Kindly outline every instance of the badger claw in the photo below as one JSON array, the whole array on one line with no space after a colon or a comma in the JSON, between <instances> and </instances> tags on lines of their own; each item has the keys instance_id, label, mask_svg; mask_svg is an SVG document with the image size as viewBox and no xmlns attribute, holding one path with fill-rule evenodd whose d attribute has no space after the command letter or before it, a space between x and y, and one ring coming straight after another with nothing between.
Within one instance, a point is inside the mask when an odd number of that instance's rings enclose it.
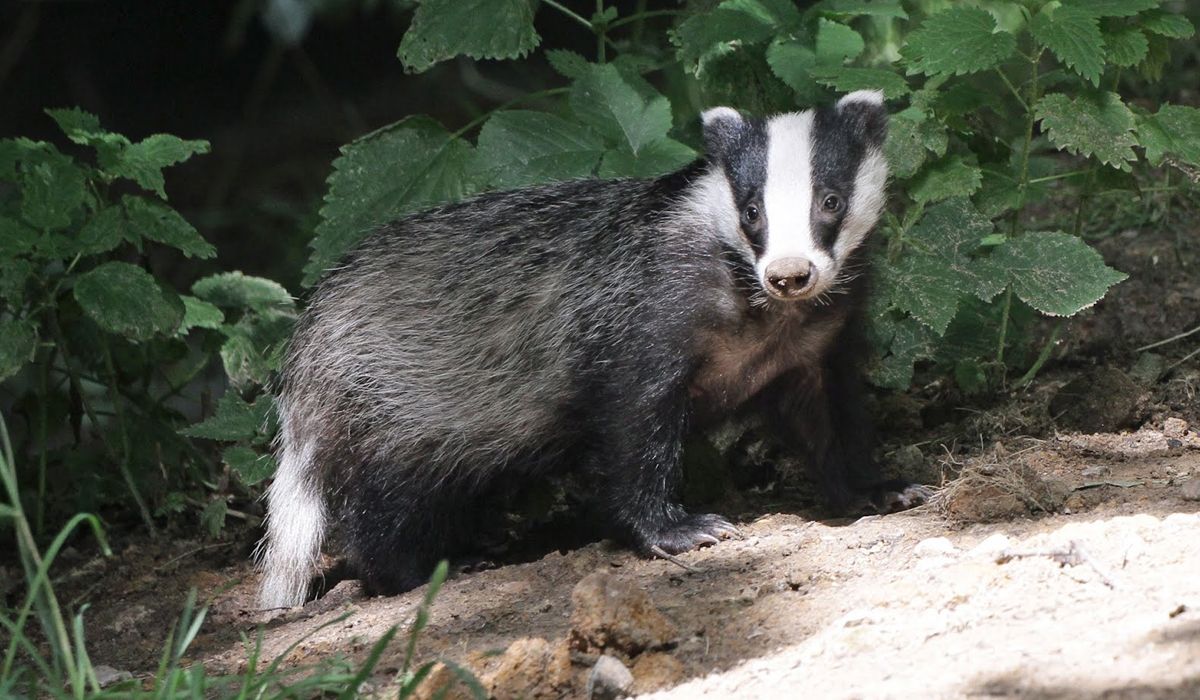
<instances>
[{"instance_id":1,"label":"badger claw","mask_svg":"<svg viewBox=\"0 0 1200 700\"><path fill-rule=\"evenodd\" d=\"M881 484L874 489L870 495L870 500L875 509L882 514L898 512L923 505L931 499L935 492L931 487L898 480Z\"/></svg>"},{"instance_id":2,"label":"badger claw","mask_svg":"<svg viewBox=\"0 0 1200 700\"><path fill-rule=\"evenodd\" d=\"M658 554L655 549L674 555L700 547L718 544L722 538L740 537L738 530L730 523L720 516L712 514L689 515L643 537L639 547L644 554Z\"/></svg>"}]
</instances>

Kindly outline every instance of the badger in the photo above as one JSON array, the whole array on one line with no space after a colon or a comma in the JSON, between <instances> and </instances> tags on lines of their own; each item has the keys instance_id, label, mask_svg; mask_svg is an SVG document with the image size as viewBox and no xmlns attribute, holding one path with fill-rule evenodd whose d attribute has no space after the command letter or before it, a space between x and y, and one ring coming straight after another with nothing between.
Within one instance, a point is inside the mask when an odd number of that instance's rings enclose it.
<instances>
[{"instance_id":1,"label":"badger","mask_svg":"<svg viewBox=\"0 0 1200 700\"><path fill-rule=\"evenodd\" d=\"M409 216L372 231L319 282L286 350L278 387L277 473L267 492L266 536L260 546L263 607L302 605L329 529L339 531L348 562L372 593L398 593L424 583L438 560L470 545L476 507L496 485L530 482L556 470L571 470L587 482L604 533L647 555L671 556L737 534L735 527L720 515L688 513L676 498L685 435L740 411L760 411L778 438L804 456L820 491L834 510L870 501L883 512L923 503L925 488L902 481L880 482L861 394L861 319L866 288L864 242L882 212L888 172L882 149L888 121L880 92L850 92L831 106L759 119L722 106L702 112L704 158L657 179L579 180L483 195Z\"/></svg>"}]
</instances>

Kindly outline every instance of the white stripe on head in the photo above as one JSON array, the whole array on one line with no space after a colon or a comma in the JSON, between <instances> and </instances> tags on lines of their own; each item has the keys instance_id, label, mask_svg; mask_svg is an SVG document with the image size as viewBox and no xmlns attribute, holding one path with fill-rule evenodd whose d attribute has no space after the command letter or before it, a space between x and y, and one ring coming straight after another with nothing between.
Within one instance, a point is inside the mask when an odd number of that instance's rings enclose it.
<instances>
[{"instance_id":1,"label":"white stripe on head","mask_svg":"<svg viewBox=\"0 0 1200 700\"><path fill-rule=\"evenodd\" d=\"M811 223L812 193L812 134L814 115L811 111L778 115L768 122L768 159L763 197L767 231L764 251L757 263L756 270L765 287L765 271L768 265L778 260L796 257L806 259L816 268L818 280L825 278L833 269L834 261L814 240Z\"/></svg>"},{"instance_id":2,"label":"white stripe on head","mask_svg":"<svg viewBox=\"0 0 1200 700\"><path fill-rule=\"evenodd\" d=\"M834 256L839 261L845 260L848 255L861 244L877 222L885 201L886 182L888 177L888 167L885 157L879 149L872 148L866 152L857 169L853 193L850 200L847 213L842 223L839 235L834 245Z\"/></svg>"}]
</instances>

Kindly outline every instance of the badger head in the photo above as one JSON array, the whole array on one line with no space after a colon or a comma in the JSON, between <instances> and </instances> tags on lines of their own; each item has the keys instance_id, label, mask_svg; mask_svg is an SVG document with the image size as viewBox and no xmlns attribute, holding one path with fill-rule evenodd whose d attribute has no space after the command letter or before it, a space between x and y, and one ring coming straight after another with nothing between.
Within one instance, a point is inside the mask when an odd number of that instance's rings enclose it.
<instances>
[{"instance_id":1,"label":"badger head","mask_svg":"<svg viewBox=\"0 0 1200 700\"><path fill-rule=\"evenodd\" d=\"M888 171L882 148L888 123L881 92L861 91L846 94L835 106L755 120L725 106L703 112L703 129L714 186L707 195L720 201L716 218L726 238L753 268L759 285L770 299L789 301L816 299L835 290L854 273L846 264L874 226L883 208Z\"/></svg>"}]
</instances>

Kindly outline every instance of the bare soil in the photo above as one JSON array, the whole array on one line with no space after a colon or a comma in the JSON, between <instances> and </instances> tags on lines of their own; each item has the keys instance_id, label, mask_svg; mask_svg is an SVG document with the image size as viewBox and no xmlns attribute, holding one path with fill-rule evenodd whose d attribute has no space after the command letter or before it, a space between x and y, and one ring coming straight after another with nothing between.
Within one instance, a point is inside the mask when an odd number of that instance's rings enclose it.
<instances>
[{"instance_id":1,"label":"bare soil","mask_svg":"<svg viewBox=\"0 0 1200 700\"><path fill-rule=\"evenodd\" d=\"M494 697L612 697L616 691L674 698L964 698L1200 698L1200 374L1196 361L1165 369L1196 346L1195 338L1156 349L1156 358L1134 349L1200 324L1195 251L1180 251L1175 237L1165 233L1136 241L1121 233L1099 245L1112 264L1132 274L1097 309L1070 323L1047 369L1030 388L999 399L965 399L935 380L905 395L882 397L875 406L887 443L882 452L890 467L941 487L936 502L902 514L826 520L795 485L729 495L714 508L735 520L745 536L679 557L688 568L663 560L643 560L605 542L546 553L532 561L453 575L442 589L418 646L419 660L446 659L470 667ZM366 597L356 582L330 576L331 591L300 609L256 611L256 578L248 559L257 533L248 527L219 542L126 538L110 560L69 550L59 570L58 590L73 606L87 600L93 661L144 676L152 671L187 588L195 587L210 606L207 621L190 657L215 671L237 673L247 662L245 639L261 634L261 656L297 666L364 658L371 644L395 624L403 629L370 680L374 689L391 689L404 653L403 637L425 592L423 588L396 597ZM453 675L441 668L425 690L453 684Z\"/></svg>"}]
</instances>

